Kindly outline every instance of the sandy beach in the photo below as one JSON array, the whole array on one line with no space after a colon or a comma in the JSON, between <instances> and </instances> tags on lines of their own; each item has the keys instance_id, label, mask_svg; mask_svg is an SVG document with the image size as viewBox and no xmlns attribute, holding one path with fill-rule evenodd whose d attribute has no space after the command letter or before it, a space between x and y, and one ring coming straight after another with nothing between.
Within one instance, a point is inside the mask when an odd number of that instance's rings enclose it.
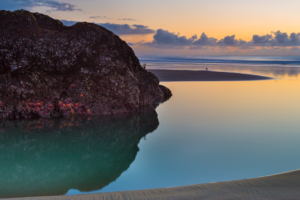
<instances>
[{"instance_id":1,"label":"sandy beach","mask_svg":"<svg viewBox=\"0 0 300 200\"><path fill-rule=\"evenodd\" d=\"M170 199L174 200L191 199L205 199L210 200L217 199L221 200L238 199L280 199L284 200L291 199L299 199L300 195L300 170L289 172L276 175L257 178L233 181L202 184L179 187L154 189L106 193L64 196L39 197L25 198L17 198L15 199L32 200L73 200L107 200L152 199Z\"/></svg>"},{"instance_id":2,"label":"sandy beach","mask_svg":"<svg viewBox=\"0 0 300 200\"><path fill-rule=\"evenodd\" d=\"M153 73L158 77L160 81L166 82L171 81L240 81L259 80L263 80L272 79L269 77L247 74L235 73L224 72L210 71L205 71L179 70L157 70L151 69L147 71L149 71Z\"/></svg>"}]
</instances>

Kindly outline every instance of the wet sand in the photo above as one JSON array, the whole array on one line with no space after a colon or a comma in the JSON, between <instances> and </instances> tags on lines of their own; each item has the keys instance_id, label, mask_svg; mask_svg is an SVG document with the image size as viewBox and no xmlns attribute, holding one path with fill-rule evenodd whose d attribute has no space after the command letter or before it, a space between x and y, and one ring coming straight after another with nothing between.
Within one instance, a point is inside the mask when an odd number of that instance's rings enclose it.
<instances>
[{"instance_id":1,"label":"wet sand","mask_svg":"<svg viewBox=\"0 0 300 200\"><path fill-rule=\"evenodd\" d=\"M238 199L258 199L262 200L267 199L280 199L284 200L289 199L300 199L300 170L296 171L258 178L224 182L201 184L188 186L168 188L155 189L131 191L105 193L78 195L44 197L22 198L18 198L25 200L29 199L36 200L85 200L118 200L141 199L170 199L174 200L191 199L205 199L210 200L217 199L221 200Z\"/></svg>"},{"instance_id":2,"label":"wet sand","mask_svg":"<svg viewBox=\"0 0 300 200\"><path fill-rule=\"evenodd\" d=\"M153 73L158 77L160 81L164 82L171 81L240 81L259 80L263 80L272 79L269 77L255 75L236 73L223 72L209 71L203 71L181 70L159 70L149 69L148 71L152 72Z\"/></svg>"}]
</instances>

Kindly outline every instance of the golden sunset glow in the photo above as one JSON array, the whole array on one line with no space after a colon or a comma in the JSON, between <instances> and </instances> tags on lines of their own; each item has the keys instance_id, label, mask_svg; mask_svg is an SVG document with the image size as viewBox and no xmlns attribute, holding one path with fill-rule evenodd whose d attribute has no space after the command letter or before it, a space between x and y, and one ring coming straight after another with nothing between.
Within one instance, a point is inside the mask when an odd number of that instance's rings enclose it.
<instances>
[{"instance_id":1,"label":"golden sunset glow","mask_svg":"<svg viewBox=\"0 0 300 200\"><path fill-rule=\"evenodd\" d=\"M300 5L300 1L296 0L256 0L249 1L243 0L189 0L185 1L173 0L151 0L142 1L132 0L124 1L118 0L106 1L89 0L85 1L73 0L56 0L53 4L40 2L30 4L25 0L23 4L19 3L0 3L3 8L12 10L21 8L43 13L57 19L76 22L81 21L91 22L100 24L127 25L130 32L125 32L117 27L110 29L127 42L130 43L138 55L142 55L163 54L167 48L174 54L191 55L221 55L226 54L230 55L234 54L251 55L296 55L300 53L300 50L290 52L291 46L299 46L300 42L291 44L289 43L281 44L276 42L274 33L278 31L290 37L291 32L296 34L300 32L300 14L299 9ZM196 41L195 34L198 40L203 32L208 38L212 38L219 42L227 36L234 36L235 41L244 41L249 43L251 48L239 45L231 45L225 44L226 48L218 43L208 46L204 44L196 46L189 44L181 44L179 45L175 42L165 45L166 37L159 41L154 38L159 29L166 31L177 38L182 37ZM252 41L254 35L262 37L269 34L275 40L267 44L254 44ZM69 4L65 7L61 8L55 2ZM275 45L283 47L274 49ZM138 24L140 27L133 27ZM215 48L219 46L223 48Z\"/></svg>"}]
</instances>

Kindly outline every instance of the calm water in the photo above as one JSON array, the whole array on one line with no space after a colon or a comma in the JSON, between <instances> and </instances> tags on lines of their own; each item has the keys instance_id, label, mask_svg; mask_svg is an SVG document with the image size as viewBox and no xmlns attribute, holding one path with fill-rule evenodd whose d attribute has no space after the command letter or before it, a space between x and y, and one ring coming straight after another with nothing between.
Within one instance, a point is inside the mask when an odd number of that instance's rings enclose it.
<instances>
[{"instance_id":1,"label":"calm water","mask_svg":"<svg viewBox=\"0 0 300 200\"><path fill-rule=\"evenodd\" d=\"M182 70L203 70L207 68L210 70L219 71L232 72L236 72L266 76L280 78L298 78L300 73L300 56L201 56L199 57L153 57L141 58L141 63L146 63L148 69L171 69Z\"/></svg>"},{"instance_id":2,"label":"calm water","mask_svg":"<svg viewBox=\"0 0 300 200\"><path fill-rule=\"evenodd\" d=\"M94 193L167 187L258 177L300 169L300 136L299 132L300 128L300 80L286 75L278 79L261 81L221 82L166 82L162 84L170 88L174 96L168 101L158 106L155 112L146 112L135 115L83 119L79 118L48 121L28 121L4 123L0 124L0 197L33 196ZM242 71L245 66L240 66Z\"/></svg>"}]
</instances>

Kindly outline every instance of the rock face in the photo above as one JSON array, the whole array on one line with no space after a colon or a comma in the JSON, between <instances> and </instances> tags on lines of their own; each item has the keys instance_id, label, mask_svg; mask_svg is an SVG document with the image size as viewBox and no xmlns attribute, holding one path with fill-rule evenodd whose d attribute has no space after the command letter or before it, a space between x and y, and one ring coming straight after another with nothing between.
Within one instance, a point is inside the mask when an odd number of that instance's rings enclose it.
<instances>
[{"instance_id":1,"label":"rock face","mask_svg":"<svg viewBox=\"0 0 300 200\"><path fill-rule=\"evenodd\" d=\"M132 49L116 35L102 27L91 23L82 22L69 27L65 26L59 21L42 14L21 10L13 12L0 10L0 119L25 119L45 117L45 118L81 114L109 114L133 112L150 106L154 103L160 102L170 98L171 94L170 90L160 85L157 77L142 67Z\"/></svg>"}]
</instances>

